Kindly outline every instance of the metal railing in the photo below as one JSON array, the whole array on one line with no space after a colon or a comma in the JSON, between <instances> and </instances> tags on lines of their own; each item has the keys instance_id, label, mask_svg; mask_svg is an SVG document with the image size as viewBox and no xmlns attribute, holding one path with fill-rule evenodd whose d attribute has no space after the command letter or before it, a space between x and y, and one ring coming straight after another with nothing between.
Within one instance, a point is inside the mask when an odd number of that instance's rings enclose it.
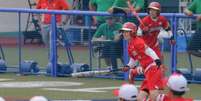
<instances>
[{"instance_id":1,"label":"metal railing","mask_svg":"<svg viewBox=\"0 0 201 101\"><path fill-rule=\"evenodd\" d=\"M55 15L59 14L66 15L84 15L85 17L85 26L89 27L89 33L88 35L89 39L88 44L90 49L89 50L90 58L89 56L90 66L91 66L92 59L92 55L91 40L90 40L92 36L91 35L90 31L91 25L91 21L90 16L126 16L122 14L117 14L113 15L106 12L101 12L87 11L69 10L66 11L62 10L44 10L34 9L16 8L0 8L0 12L4 12L9 13L7 12L14 13L18 13L18 21L19 29L18 27L19 32L18 36L19 56L19 71L20 73L21 61L22 61L21 54L22 54L21 51L21 15L23 13L29 13L44 14L42 13L51 14L52 16L51 29L51 33L50 38L51 36L50 47L50 55L49 62L51 63L52 71L51 76L55 77L56 76L57 76L56 68L57 62L57 55L56 36L57 36L56 29L56 19ZM183 14L179 13L161 13L161 15L168 17L171 23L171 27L173 31L173 33L177 33L177 22L179 18L184 18L188 17ZM172 46L171 47L171 65L172 71L175 71L176 69L176 46L174 45ZM128 61L128 57L126 48L124 48L124 57L125 61ZM143 16L148 15L145 13L141 13L138 15ZM173 34L175 35L176 38L177 36L177 34ZM127 15L130 16L132 15Z\"/></svg>"}]
</instances>

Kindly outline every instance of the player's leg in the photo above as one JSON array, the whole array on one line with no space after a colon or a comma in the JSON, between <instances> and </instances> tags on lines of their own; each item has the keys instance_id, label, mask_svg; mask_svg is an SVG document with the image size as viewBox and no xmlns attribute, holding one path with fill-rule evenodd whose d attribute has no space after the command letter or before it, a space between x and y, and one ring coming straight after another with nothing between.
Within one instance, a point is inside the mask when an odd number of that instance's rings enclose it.
<instances>
[{"instance_id":1,"label":"player's leg","mask_svg":"<svg viewBox=\"0 0 201 101\"><path fill-rule=\"evenodd\" d=\"M148 88L147 81L145 78L141 84L140 89L140 90L137 96L137 101L145 101L146 97L147 98L149 94Z\"/></svg>"},{"instance_id":2,"label":"player's leg","mask_svg":"<svg viewBox=\"0 0 201 101\"><path fill-rule=\"evenodd\" d=\"M139 90L139 93L137 97L137 101L146 101L146 99L148 95L149 94L145 91L141 90L140 92Z\"/></svg>"},{"instance_id":3,"label":"player's leg","mask_svg":"<svg viewBox=\"0 0 201 101\"><path fill-rule=\"evenodd\" d=\"M159 47L156 47L152 50L154 50L156 54L160 57L161 61L164 62L164 57ZM167 70L166 66L161 66L161 69L163 78L165 78L165 73L166 73L168 69ZM159 88L163 88L163 84L162 86L161 84Z\"/></svg>"},{"instance_id":4,"label":"player's leg","mask_svg":"<svg viewBox=\"0 0 201 101\"><path fill-rule=\"evenodd\" d=\"M145 74L145 76L147 80L147 87L149 91L149 98L153 101L155 101L157 96L158 96L159 92L160 92L159 89L162 89L163 81L162 82L163 76L163 74L160 68L158 70L158 67L154 65L154 66L151 67Z\"/></svg>"},{"instance_id":5,"label":"player's leg","mask_svg":"<svg viewBox=\"0 0 201 101\"><path fill-rule=\"evenodd\" d=\"M160 92L159 90L150 90L149 100L150 99L152 101L156 101L157 96L161 93Z\"/></svg>"}]
</instances>

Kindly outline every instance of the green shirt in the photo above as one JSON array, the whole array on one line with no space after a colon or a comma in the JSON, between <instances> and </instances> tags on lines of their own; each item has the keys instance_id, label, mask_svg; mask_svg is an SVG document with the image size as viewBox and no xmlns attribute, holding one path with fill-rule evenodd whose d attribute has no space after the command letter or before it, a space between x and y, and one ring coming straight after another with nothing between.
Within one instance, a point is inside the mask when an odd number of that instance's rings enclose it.
<instances>
[{"instance_id":1,"label":"green shirt","mask_svg":"<svg viewBox=\"0 0 201 101\"><path fill-rule=\"evenodd\" d=\"M127 8L128 7L127 2L127 0L115 0L115 1L113 5L114 7L118 7ZM139 7L143 9L144 7L144 0L131 0L131 2L135 8Z\"/></svg>"},{"instance_id":2,"label":"green shirt","mask_svg":"<svg viewBox=\"0 0 201 101\"><path fill-rule=\"evenodd\" d=\"M114 0L90 0L90 4L97 7L96 10L97 11L104 11L102 12L108 11L109 8L112 7L112 6L114 2ZM105 20L103 16L97 16L96 18L98 22L105 22Z\"/></svg>"},{"instance_id":3,"label":"green shirt","mask_svg":"<svg viewBox=\"0 0 201 101\"><path fill-rule=\"evenodd\" d=\"M98 38L102 36L102 35L106 37L107 38L105 39L114 40L115 33L116 34L118 34L118 30L121 29L122 25L121 23L115 23L111 26L110 26L106 23L102 23L104 24L101 24L94 35L95 38Z\"/></svg>"},{"instance_id":4,"label":"green shirt","mask_svg":"<svg viewBox=\"0 0 201 101\"><path fill-rule=\"evenodd\" d=\"M201 0L193 0L193 1L188 7L189 10L196 14L201 14L201 8L200 3L201 5ZM199 28L201 28L201 21L199 21L198 24Z\"/></svg>"}]
</instances>

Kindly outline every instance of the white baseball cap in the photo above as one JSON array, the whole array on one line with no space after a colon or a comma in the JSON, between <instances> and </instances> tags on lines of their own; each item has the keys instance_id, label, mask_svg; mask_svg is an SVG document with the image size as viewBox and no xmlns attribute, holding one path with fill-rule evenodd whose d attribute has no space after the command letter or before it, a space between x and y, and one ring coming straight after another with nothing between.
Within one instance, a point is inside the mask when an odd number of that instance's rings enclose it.
<instances>
[{"instance_id":1,"label":"white baseball cap","mask_svg":"<svg viewBox=\"0 0 201 101\"><path fill-rule=\"evenodd\" d=\"M167 85L171 90L181 92L188 91L189 89L187 86L187 79L181 74L172 74L169 78L167 84Z\"/></svg>"},{"instance_id":2,"label":"white baseball cap","mask_svg":"<svg viewBox=\"0 0 201 101\"><path fill-rule=\"evenodd\" d=\"M137 88L133 85L131 84L125 84L120 87L118 97L121 98L125 99L126 100L137 100L137 96L138 92Z\"/></svg>"},{"instance_id":3,"label":"white baseball cap","mask_svg":"<svg viewBox=\"0 0 201 101\"><path fill-rule=\"evenodd\" d=\"M48 101L48 99L46 97L42 96L35 96L31 98L30 101Z\"/></svg>"},{"instance_id":4,"label":"white baseball cap","mask_svg":"<svg viewBox=\"0 0 201 101\"><path fill-rule=\"evenodd\" d=\"M0 101L7 101L2 97L0 97Z\"/></svg>"}]
</instances>

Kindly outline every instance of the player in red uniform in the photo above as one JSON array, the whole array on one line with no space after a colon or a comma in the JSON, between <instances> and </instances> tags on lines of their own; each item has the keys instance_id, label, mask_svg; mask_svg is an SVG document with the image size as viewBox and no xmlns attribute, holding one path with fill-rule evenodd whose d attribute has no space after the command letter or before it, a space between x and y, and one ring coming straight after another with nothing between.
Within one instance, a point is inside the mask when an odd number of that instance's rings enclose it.
<instances>
[{"instance_id":1,"label":"player in red uniform","mask_svg":"<svg viewBox=\"0 0 201 101\"><path fill-rule=\"evenodd\" d=\"M155 101L192 101L194 100L190 98L186 98L182 97L185 93L187 91L188 91L187 85L187 81L185 77L183 75L176 73L175 73L171 75L168 80L167 85L169 89L169 93L165 94L161 94L157 96L157 100Z\"/></svg>"},{"instance_id":2,"label":"player in red uniform","mask_svg":"<svg viewBox=\"0 0 201 101\"><path fill-rule=\"evenodd\" d=\"M168 21L165 17L160 15L161 7L159 3L157 2L151 2L148 7L148 14L150 15L145 16L142 20L143 24L140 24L138 31L138 35L143 37L142 38L146 41L145 42L146 44L155 51L158 56L161 57L161 55L159 43L158 37L161 30L163 30L168 31L166 32L170 35L167 36L170 38L174 38L171 36L173 36L170 26L169 22Z\"/></svg>"},{"instance_id":3,"label":"player in red uniform","mask_svg":"<svg viewBox=\"0 0 201 101\"><path fill-rule=\"evenodd\" d=\"M148 7L148 14L150 15L145 16L142 20L143 24L140 24L139 29L138 27L137 35L142 37L147 45L154 50L156 54L160 57L161 60L163 60L163 57L161 53L159 43L159 39L164 38L169 38L172 40L169 42L173 43L175 42L173 36L172 32L170 28L170 25L168 21L165 17L160 15L161 7L159 3L157 2L151 2ZM129 76L129 81L130 83L134 83L134 79L136 75L142 73L141 68L140 70L132 69ZM165 72L166 68L163 68L162 71ZM163 88L162 84L160 88L163 89Z\"/></svg>"},{"instance_id":4,"label":"player in red uniform","mask_svg":"<svg viewBox=\"0 0 201 101\"><path fill-rule=\"evenodd\" d=\"M134 64L137 62L135 61L139 61L141 67L144 72L145 78L143 82L142 81L141 89L138 95L137 99L140 101L141 101L149 95L150 99L154 101L155 101L157 96L159 93L158 89L162 82L161 62L159 58L153 50L146 45L143 39L137 36L137 27L134 23L128 22L126 23L125 23L120 31L123 33L124 39L128 40L128 53L131 59L129 60ZM133 67L135 67L134 65Z\"/></svg>"}]
</instances>

